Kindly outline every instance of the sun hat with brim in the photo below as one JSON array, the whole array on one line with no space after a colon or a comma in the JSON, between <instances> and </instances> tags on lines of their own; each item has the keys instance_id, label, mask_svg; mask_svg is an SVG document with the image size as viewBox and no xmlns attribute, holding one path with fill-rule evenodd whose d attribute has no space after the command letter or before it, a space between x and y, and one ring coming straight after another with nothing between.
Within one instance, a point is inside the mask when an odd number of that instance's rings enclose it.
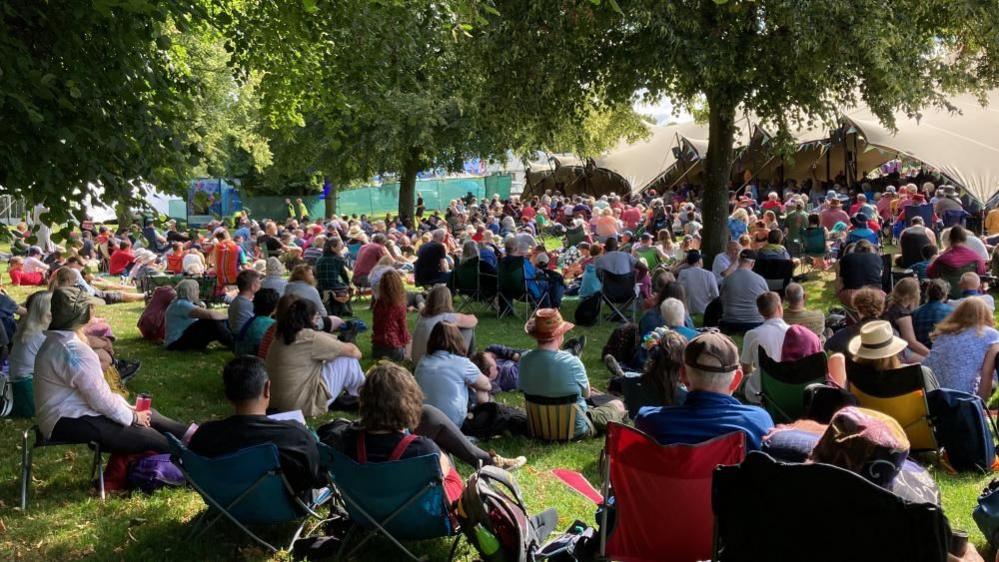
<instances>
[{"instance_id":1,"label":"sun hat with brim","mask_svg":"<svg viewBox=\"0 0 999 562\"><path fill-rule=\"evenodd\" d=\"M91 317L90 310L92 305L102 305L104 302L91 296L85 291L77 287L65 287L56 289L53 293L51 301L51 320L49 326L49 330L57 330L72 331L90 321Z\"/></svg>"},{"instance_id":2,"label":"sun hat with brim","mask_svg":"<svg viewBox=\"0 0 999 562\"><path fill-rule=\"evenodd\" d=\"M851 221L852 225L858 228L862 228L867 226L869 220L867 216L863 213L857 213L851 217Z\"/></svg>"},{"instance_id":3,"label":"sun hat with brim","mask_svg":"<svg viewBox=\"0 0 999 562\"><path fill-rule=\"evenodd\" d=\"M847 347L848 352L855 358L872 359L880 359L894 356L907 347L908 343L903 339L895 336L890 323L886 321L872 321L865 324L860 328L859 333L850 340Z\"/></svg>"},{"instance_id":4,"label":"sun hat with brim","mask_svg":"<svg viewBox=\"0 0 999 562\"><path fill-rule=\"evenodd\" d=\"M550 341L570 331L575 325L564 320L557 309L547 308L541 308L525 324L525 333L540 342Z\"/></svg>"},{"instance_id":5,"label":"sun hat with brim","mask_svg":"<svg viewBox=\"0 0 999 562\"><path fill-rule=\"evenodd\" d=\"M266 261L266 266L265 270L267 275L282 275L286 273L286 268L277 257L269 257Z\"/></svg>"}]
</instances>

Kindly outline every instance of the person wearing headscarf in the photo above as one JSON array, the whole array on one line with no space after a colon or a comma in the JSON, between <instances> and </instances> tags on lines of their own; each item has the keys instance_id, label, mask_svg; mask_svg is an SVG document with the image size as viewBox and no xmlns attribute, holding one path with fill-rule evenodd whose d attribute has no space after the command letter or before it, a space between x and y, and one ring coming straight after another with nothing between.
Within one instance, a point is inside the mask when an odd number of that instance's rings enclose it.
<instances>
[{"instance_id":1,"label":"person wearing headscarf","mask_svg":"<svg viewBox=\"0 0 999 562\"><path fill-rule=\"evenodd\" d=\"M34 386L37 421L43 435L49 440L72 443L98 443L103 451L115 453L168 452L169 447L164 434L168 432L179 438L188 438L196 428L164 417L154 410L138 412L121 396L112 392L105 378L97 355L87 343L83 330L91 318L91 308L96 301L78 287L55 289L51 301L51 319L45 340L38 351L34 366Z\"/></svg>"}]
</instances>

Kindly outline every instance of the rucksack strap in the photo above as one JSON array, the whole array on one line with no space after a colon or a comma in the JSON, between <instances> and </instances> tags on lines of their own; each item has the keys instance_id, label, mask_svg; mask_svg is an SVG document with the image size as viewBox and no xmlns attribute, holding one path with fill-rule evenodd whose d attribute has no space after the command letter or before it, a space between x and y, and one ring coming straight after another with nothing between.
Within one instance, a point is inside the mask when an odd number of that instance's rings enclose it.
<instances>
[{"instance_id":1,"label":"rucksack strap","mask_svg":"<svg viewBox=\"0 0 999 562\"><path fill-rule=\"evenodd\" d=\"M391 461L399 460L404 452L412 442L416 440L417 436L412 434L405 434L397 444L390 454L388 460ZM363 429L358 432L357 439L357 462L364 465L367 461L366 444L366 433Z\"/></svg>"},{"instance_id":2,"label":"rucksack strap","mask_svg":"<svg viewBox=\"0 0 999 562\"><path fill-rule=\"evenodd\" d=\"M416 440L417 436L412 434L406 434L399 442L393 450L389 458L390 461L394 461L399 460L405 451L412 442Z\"/></svg>"}]
</instances>

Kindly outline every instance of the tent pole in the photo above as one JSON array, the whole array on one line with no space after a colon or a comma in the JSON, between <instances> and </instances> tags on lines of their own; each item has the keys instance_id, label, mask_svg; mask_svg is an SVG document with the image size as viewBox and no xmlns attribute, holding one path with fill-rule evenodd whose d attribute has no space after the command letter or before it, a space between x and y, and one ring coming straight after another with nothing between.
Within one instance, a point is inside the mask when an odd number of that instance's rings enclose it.
<instances>
[{"instance_id":1,"label":"tent pole","mask_svg":"<svg viewBox=\"0 0 999 562\"><path fill-rule=\"evenodd\" d=\"M668 190L672 191L678 184L681 181L686 177L689 172L693 170L697 163L697 160L689 165L687 169L669 186Z\"/></svg>"},{"instance_id":2,"label":"tent pole","mask_svg":"<svg viewBox=\"0 0 999 562\"><path fill-rule=\"evenodd\" d=\"M858 143L857 138L859 134L855 132L853 142L853 161L852 170L853 176L855 183L860 183L859 172L859 166Z\"/></svg>"},{"instance_id":3,"label":"tent pole","mask_svg":"<svg viewBox=\"0 0 999 562\"><path fill-rule=\"evenodd\" d=\"M776 158L776 155L769 158L759 170L758 172L751 175L748 181L744 182L736 191L737 196L739 192L744 190L746 186L756 178L759 172L767 168L772 161Z\"/></svg>"}]
</instances>

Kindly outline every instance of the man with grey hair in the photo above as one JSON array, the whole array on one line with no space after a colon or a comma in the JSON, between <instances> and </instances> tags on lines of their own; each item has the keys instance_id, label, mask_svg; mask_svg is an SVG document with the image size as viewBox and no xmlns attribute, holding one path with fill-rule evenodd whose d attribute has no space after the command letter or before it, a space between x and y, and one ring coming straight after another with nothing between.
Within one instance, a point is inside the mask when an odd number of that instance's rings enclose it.
<instances>
[{"instance_id":1,"label":"man with grey hair","mask_svg":"<svg viewBox=\"0 0 999 562\"><path fill-rule=\"evenodd\" d=\"M680 379L690 391L681 406L641 407L635 421L635 426L662 444L697 444L734 431L745 433L748 450L759 450L763 436L773 428L774 424L769 414L761 408L742 404L731 395L742 382L743 375L739 362L738 348L727 336L715 331L701 334L689 342L684 352L684 364L680 371Z\"/></svg>"},{"instance_id":2,"label":"man with grey hair","mask_svg":"<svg viewBox=\"0 0 999 562\"><path fill-rule=\"evenodd\" d=\"M818 310L808 310L805 303L806 295L803 286L797 283L790 283L785 289L785 299L787 304L784 309L783 316L785 322L790 325L801 325L816 334L820 339L824 340L825 320L823 312Z\"/></svg>"},{"instance_id":3,"label":"man with grey hair","mask_svg":"<svg viewBox=\"0 0 999 562\"><path fill-rule=\"evenodd\" d=\"M432 239L418 248L416 261L414 265L414 278L417 286L425 286L448 282L450 275L450 270L447 260L447 253L444 243L447 234L444 229L436 229L431 234Z\"/></svg>"}]
</instances>

